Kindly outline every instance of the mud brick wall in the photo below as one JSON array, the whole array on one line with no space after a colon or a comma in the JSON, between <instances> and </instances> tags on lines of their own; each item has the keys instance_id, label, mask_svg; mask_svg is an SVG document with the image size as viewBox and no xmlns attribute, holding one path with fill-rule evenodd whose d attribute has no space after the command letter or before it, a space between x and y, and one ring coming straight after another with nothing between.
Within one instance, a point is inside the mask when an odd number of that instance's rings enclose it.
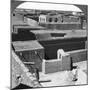
<instances>
[{"instance_id":1,"label":"mud brick wall","mask_svg":"<svg viewBox=\"0 0 90 90\"><path fill-rule=\"evenodd\" d=\"M88 52L87 54L87 49L83 49L81 50L77 50L68 52L66 53L70 54L70 56L72 59L73 63L76 62L84 61L88 59L87 56Z\"/></svg>"},{"instance_id":2,"label":"mud brick wall","mask_svg":"<svg viewBox=\"0 0 90 90\"><path fill-rule=\"evenodd\" d=\"M70 55L68 56L69 55L63 56L61 61L56 59L52 60L43 60L42 67L42 69L43 73L47 74L48 73L52 73L60 71L69 70L71 70L71 59L72 57L72 61L73 63L87 60L88 59L87 56L87 49L82 49L80 50L76 50L68 52L65 52Z\"/></svg>"},{"instance_id":3,"label":"mud brick wall","mask_svg":"<svg viewBox=\"0 0 90 90\"><path fill-rule=\"evenodd\" d=\"M49 61L45 61L43 65L43 73L47 74L48 73L52 73L57 72L62 70L62 62L59 60L50 60L50 63ZM44 67L44 65L45 65L45 66Z\"/></svg>"},{"instance_id":4,"label":"mud brick wall","mask_svg":"<svg viewBox=\"0 0 90 90\"><path fill-rule=\"evenodd\" d=\"M62 71L66 70L70 70L71 69L71 65L70 56L64 56L63 55L62 60L56 60L58 59L50 60L44 60L42 64L42 72L46 74L51 73Z\"/></svg>"},{"instance_id":5,"label":"mud brick wall","mask_svg":"<svg viewBox=\"0 0 90 90\"><path fill-rule=\"evenodd\" d=\"M70 55L65 55L67 56L63 56L62 59L62 71L67 70L71 70L71 62Z\"/></svg>"}]
</instances>

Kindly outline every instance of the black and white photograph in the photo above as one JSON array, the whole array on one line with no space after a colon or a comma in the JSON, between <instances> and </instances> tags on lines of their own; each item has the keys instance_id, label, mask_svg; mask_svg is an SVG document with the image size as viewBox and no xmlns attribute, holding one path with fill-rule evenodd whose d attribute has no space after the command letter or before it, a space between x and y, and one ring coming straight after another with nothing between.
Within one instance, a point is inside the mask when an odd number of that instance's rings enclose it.
<instances>
[{"instance_id":1,"label":"black and white photograph","mask_svg":"<svg viewBox=\"0 0 90 90\"><path fill-rule=\"evenodd\" d=\"M10 43L11 47L11 58L10 63L11 61L10 68L10 73L11 71L10 80L10 87L12 90L19 89L24 89L45 88L60 87L75 86L79 86L88 85L88 5L78 4L61 3L45 2L21 0L11 0L10 16L11 20L11 34L10 32L11 39Z\"/></svg>"}]
</instances>

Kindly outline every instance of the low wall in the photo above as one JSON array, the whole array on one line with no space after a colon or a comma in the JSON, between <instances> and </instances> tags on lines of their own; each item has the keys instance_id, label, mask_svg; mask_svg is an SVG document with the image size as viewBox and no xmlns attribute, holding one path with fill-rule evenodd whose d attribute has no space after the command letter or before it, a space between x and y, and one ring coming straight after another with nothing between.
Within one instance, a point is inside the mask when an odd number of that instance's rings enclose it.
<instances>
[{"instance_id":1,"label":"low wall","mask_svg":"<svg viewBox=\"0 0 90 90\"><path fill-rule=\"evenodd\" d=\"M88 59L87 57L88 53L87 54L87 49L84 49L80 50L76 50L68 52L65 52L71 55L70 56L72 59L73 63L77 62L84 61Z\"/></svg>"},{"instance_id":2,"label":"low wall","mask_svg":"<svg viewBox=\"0 0 90 90\"><path fill-rule=\"evenodd\" d=\"M42 65L42 72L46 74L51 73L58 72L58 71L71 70L71 66L69 65L71 65L70 56L66 55L62 57L62 60L55 59L51 60L43 60Z\"/></svg>"},{"instance_id":3,"label":"low wall","mask_svg":"<svg viewBox=\"0 0 90 90\"><path fill-rule=\"evenodd\" d=\"M71 68L72 64L73 63L87 60L87 49L81 49L83 50L78 50L67 52L66 51L66 55L62 56L62 60L55 59L49 60L43 60L42 65L42 72L46 74L51 73L62 71L67 70L71 70L72 66ZM71 60L72 60L72 61L71 62Z\"/></svg>"},{"instance_id":4,"label":"low wall","mask_svg":"<svg viewBox=\"0 0 90 90\"><path fill-rule=\"evenodd\" d=\"M44 60L42 64L42 66L43 64L42 69L43 67L42 72L46 74L49 73L51 73L61 71L60 69L63 67L61 67L62 65L61 66L62 62L59 60L52 60L48 61Z\"/></svg>"}]
</instances>

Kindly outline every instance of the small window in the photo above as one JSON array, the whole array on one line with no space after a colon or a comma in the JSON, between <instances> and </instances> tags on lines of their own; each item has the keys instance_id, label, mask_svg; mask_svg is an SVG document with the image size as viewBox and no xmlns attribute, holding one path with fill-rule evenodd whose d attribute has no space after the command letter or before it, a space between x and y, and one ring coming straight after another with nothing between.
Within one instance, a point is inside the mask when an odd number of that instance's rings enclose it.
<instances>
[{"instance_id":1,"label":"small window","mask_svg":"<svg viewBox=\"0 0 90 90\"><path fill-rule=\"evenodd\" d=\"M49 18L49 22L52 22L52 18Z\"/></svg>"},{"instance_id":2,"label":"small window","mask_svg":"<svg viewBox=\"0 0 90 90\"><path fill-rule=\"evenodd\" d=\"M58 18L55 18L54 21L57 22L58 22Z\"/></svg>"},{"instance_id":3,"label":"small window","mask_svg":"<svg viewBox=\"0 0 90 90\"><path fill-rule=\"evenodd\" d=\"M15 13L13 13L13 16L15 16Z\"/></svg>"}]
</instances>

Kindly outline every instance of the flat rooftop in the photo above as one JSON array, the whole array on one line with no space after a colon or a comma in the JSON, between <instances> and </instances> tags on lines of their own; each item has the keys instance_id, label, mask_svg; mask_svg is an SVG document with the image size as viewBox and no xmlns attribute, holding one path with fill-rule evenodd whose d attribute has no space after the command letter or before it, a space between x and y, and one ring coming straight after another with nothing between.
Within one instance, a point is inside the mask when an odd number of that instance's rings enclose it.
<instances>
[{"instance_id":1,"label":"flat rooftop","mask_svg":"<svg viewBox=\"0 0 90 90\"><path fill-rule=\"evenodd\" d=\"M43 46L42 46L37 42L39 41L33 40L35 41L31 40L33 41L19 41L13 42L13 45L15 49L15 51L26 51L39 49L44 49Z\"/></svg>"},{"instance_id":2,"label":"flat rooftop","mask_svg":"<svg viewBox=\"0 0 90 90\"><path fill-rule=\"evenodd\" d=\"M87 37L88 31L86 30L31 30L31 32L33 32L35 34L44 34L57 33L57 34L61 33L65 33L67 34L63 37L59 37L60 38L67 38L71 37L69 38L74 37ZM57 37L57 38L58 38L58 37Z\"/></svg>"}]
</instances>

